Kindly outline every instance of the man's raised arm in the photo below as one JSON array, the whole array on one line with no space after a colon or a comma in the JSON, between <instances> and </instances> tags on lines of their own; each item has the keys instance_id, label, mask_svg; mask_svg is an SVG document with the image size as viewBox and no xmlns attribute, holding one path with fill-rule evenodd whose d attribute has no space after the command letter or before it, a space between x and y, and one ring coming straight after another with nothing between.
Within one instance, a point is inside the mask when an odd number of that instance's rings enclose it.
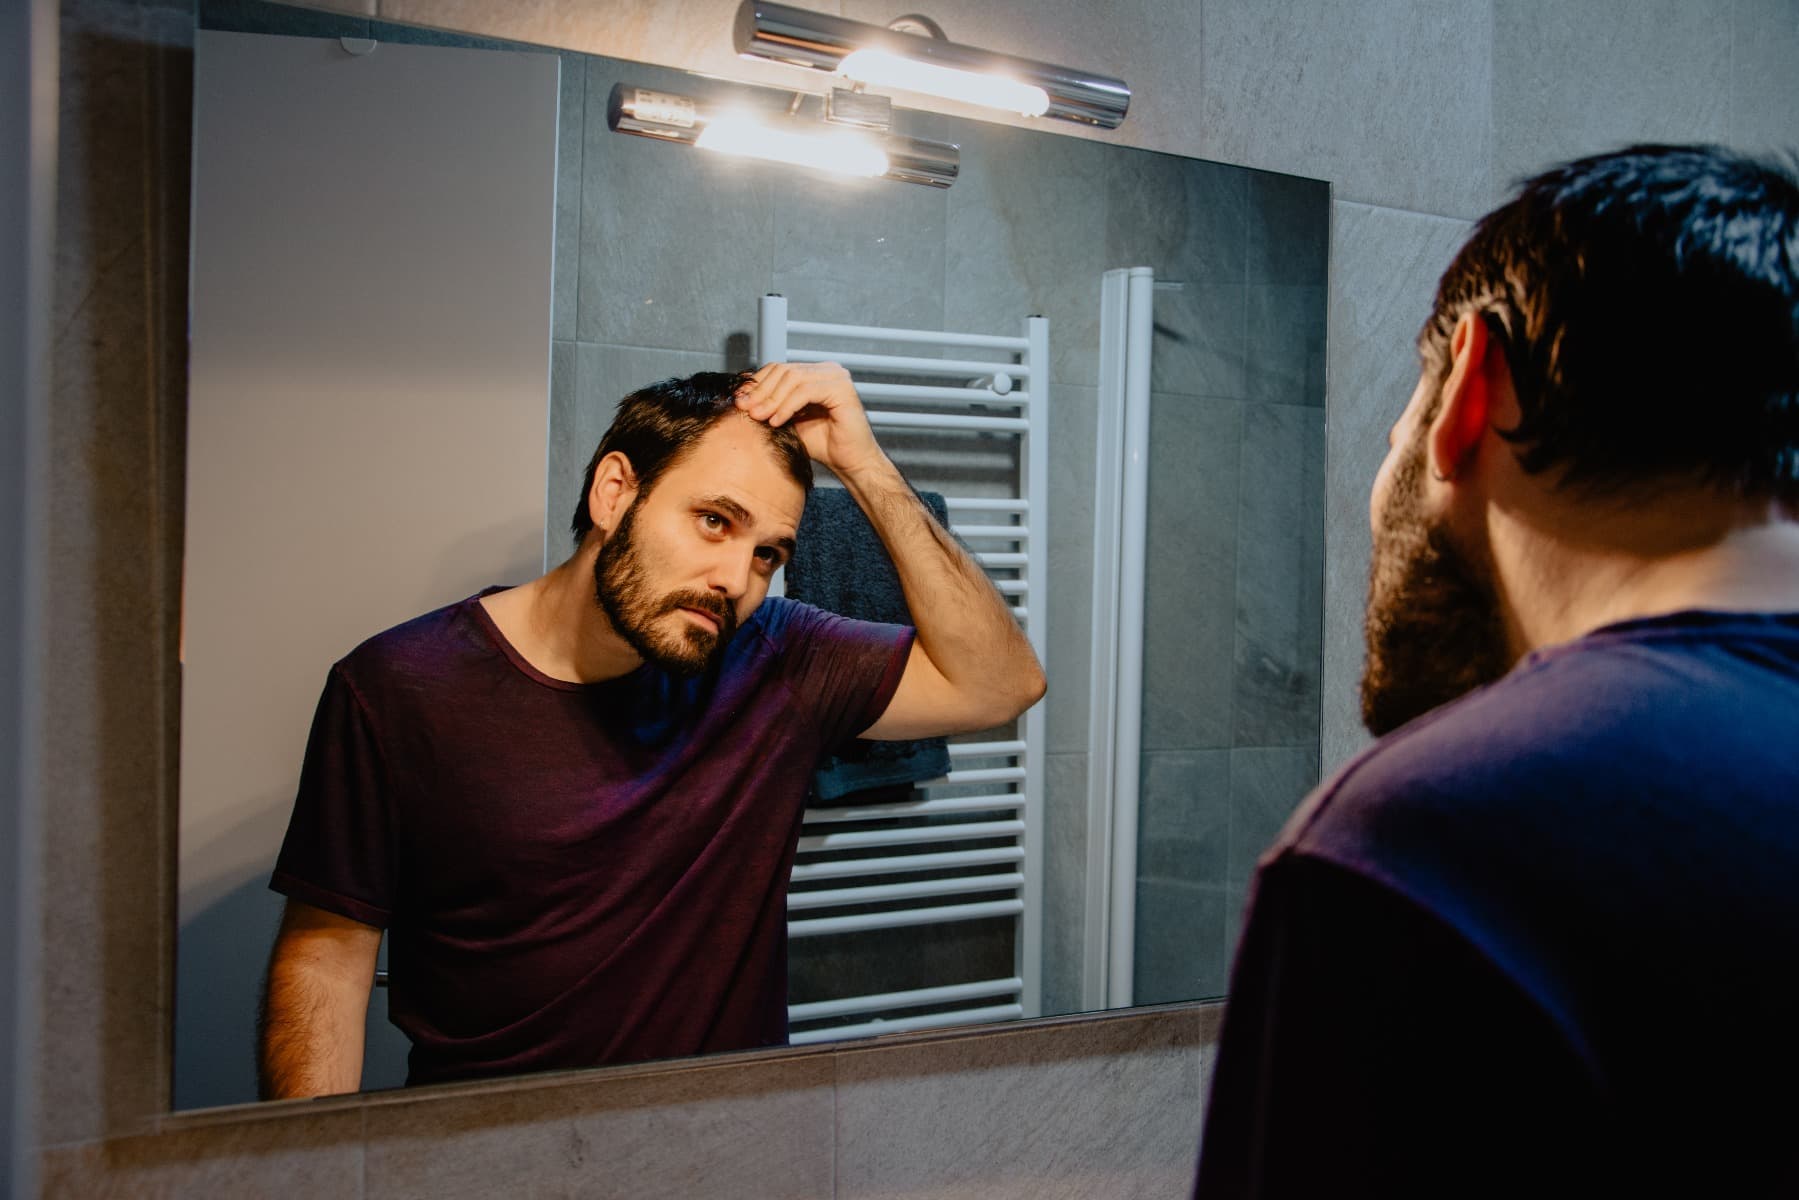
<instances>
[{"instance_id":1,"label":"man's raised arm","mask_svg":"<svg viewBox=\"0 0 1799 1200\"><path fill-rule=\"evenodd\" d=\"M738 398L740 409L775 426L790 423L813 458L831 469L854 497L877 532L895 566L918 633L901 682L885 713L861 736L879 740L901 740L985 729L1010 721L1043 696L1047 685L1041 666L1003 598L976 561L938 523L877 444L848 372L834 363L771 364L762 368Z\"/></svg>"},{"instance_id":2,"label":"man's raised arm","mask_svg":"<svg viewBox=\"0 0 1799 1200\"><path fill-rule=\"evenodd\" d=\"M263 1099L284 1099L350 1092L360 1089L367 1007L382 935L381 930L289 899L270 959L260 1024L259 1053L260 1094Z\"/></svg>"}]
</instances>

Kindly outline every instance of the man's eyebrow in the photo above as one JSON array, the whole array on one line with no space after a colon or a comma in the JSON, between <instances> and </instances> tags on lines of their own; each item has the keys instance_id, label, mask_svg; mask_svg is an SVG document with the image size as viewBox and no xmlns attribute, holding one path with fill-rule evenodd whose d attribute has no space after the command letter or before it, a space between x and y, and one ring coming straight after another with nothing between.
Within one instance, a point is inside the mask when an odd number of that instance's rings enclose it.
<instances>
[{"instance_id":1,"label":"man's eyebrow","mask_svg":"<svg viewBox=\"0 0 1799 1200\"><path fill-rule=\"evenodd\" d=\"M694 502L699 506L715 508L746 529L753 531L755 527L755 520L752 514L739 503L727 496L714 495L701 497ZM770 543L781 549L790 557L796 548L796 540L791 536L779 536Z\"/></svg>"},{"instance_id":2,"label":"man's eyebrow","mask_svg":"<svg viewBox=\"0 0 1799 1200\"><path fill-rule=\"evenodd\" d=\"M753 528L755 524L754 516L739 503L729 497L722 495L701 496L694 502L699 506L717 509L736 522L748 528Z\"/></svg>"}]
</instances>

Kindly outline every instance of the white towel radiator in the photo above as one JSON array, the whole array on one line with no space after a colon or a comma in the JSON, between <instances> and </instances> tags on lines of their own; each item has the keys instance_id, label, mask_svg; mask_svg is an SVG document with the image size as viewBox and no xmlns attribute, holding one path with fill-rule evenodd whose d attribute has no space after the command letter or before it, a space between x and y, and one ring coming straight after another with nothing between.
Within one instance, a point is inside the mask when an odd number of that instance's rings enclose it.
<instances>
[{"instance_id":1,"label":"white towel radiator","mask_svg":"<svg viewBox=\"0 0 1799 1200\"><path fill-rule=\"evenodd\" d=\"M951 770L904 803L808 810L788 896L790 939L855 931L917 927L922 932L954 922L1009 916L1017 921L1013 975L790 1005L793 1044L1040 1015L1045 735L1041 703L1022 716L1016 736L995 740L950 742ZM758 346L762 361L838 362L852 373L878 436L883 430L976 432L1018 438L1015 485L1006 495L946 496L952 531L968 545L1014 610L1040 660L1046 655L1048 323L1043 317L1024 318L1020 337L871 327L789 320L786 298L769 294L760 301ZM881 353L829 348L847 339L895 348ZM934 357L931 353L978 354L983 357Z\"/></svg>"}]
</instances>

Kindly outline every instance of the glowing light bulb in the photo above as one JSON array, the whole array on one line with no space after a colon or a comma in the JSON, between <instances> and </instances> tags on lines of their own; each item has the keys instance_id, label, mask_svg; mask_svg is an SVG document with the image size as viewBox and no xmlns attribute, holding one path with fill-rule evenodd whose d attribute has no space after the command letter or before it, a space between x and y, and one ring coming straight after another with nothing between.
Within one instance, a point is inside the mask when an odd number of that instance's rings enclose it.
<instances>
[{"instance_id":1,"label":"glowing light bulb","mask_svg":"<svg viewBox=\"0 0 1799 1200\"><path fill-rule=\"evenodd\" d=\"M881 50L857 50L846 56L839 65L838 71L850 79L872 85L902 89L1020 113L1027 116L1042 116L1050 106L1047 92L1042 88L997 76L921 62Z\"/></svg>"},{"instance_id":2,"label":"glowing light bulb","mask_svg":"<svg viewBox=\"0 0 1799 1200\"><path fill-rule=\"evenodd\" d=\"M867 137L846 131L783 129L748 114L726 114L709 121L694 143L697 147L737 156L760 158L849 176L872 177L887 173L890 164L887 155Z\"/></svg>"}]
</instances>

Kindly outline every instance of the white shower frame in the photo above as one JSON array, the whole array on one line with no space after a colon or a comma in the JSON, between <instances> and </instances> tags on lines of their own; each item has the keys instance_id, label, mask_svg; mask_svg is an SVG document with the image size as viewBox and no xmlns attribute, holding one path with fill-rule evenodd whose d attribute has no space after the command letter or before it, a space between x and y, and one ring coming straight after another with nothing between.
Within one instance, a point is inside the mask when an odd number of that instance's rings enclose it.
<instances>
[{"instance_id":1,"label":"white shower frame","mask_svg":"<svg viewBox=\"0 0 1799 1200\"><path fill-rule=\"evenodd\" d=\"M1100 357L1094 513L1087 843L1081 993L1083 1010L1133 1005L1147 527L1148 464L1154 273L1150 267L1107 270L1102 279Z\"/></svg>"},{"instance_id":2,"label":"white shower frame","mask_svg":"<svg viewBox=\"0 0 1799 1200\"><path fill-rule=\"evenodd\" d=\"M791 1023L850 1016L868 1017L859 1023L794 1031L793 1044L1036 1016L1042 1012L1042 938L1046 729L1043 705L1035 705L1022 717L1022 739L950 744L951 772L920 786L926 798L897 804L807 810L800 845L802 853L1007 837L1011 845L844 860L822 856L794 867L793 882L845 879L846 887L788 893L789 914L867 902L1005 893L998 898L837 916L789 917L789 937L936 924L1009 915L1017 920L1014 973L1011 977L789 1005ZM791 321L785 297L768 294L760 303L757 344L762 361L837 362L853 374L993 377L1003 371L1013 385L953 386L857 382L873 429L973 430L1021 437L1017 494L1006 497L946 497L951 530L968 544L1009 548L972 550L1012 608L1040 661L1046 656L1048 433L1048 321L1041 317L1024 317L1021 337ZM793 336L887 342L899 347L999 350L1016 359L1011 363L794 347ZM833 833L833 824L879 817L1013 811L1013 819ZM881 883L878 877L912 871L1015 864L1013 871L904 883ZM932 787L995 784L1001 789L972 796L933 797ZM905 1017L905 1009L967 1001L988 1003ZM959 768L956 761L1009 758L1005 767ZM898 412L881 407L881 401L898 401L933 412Z\"/></svg>"}]
</instances>

